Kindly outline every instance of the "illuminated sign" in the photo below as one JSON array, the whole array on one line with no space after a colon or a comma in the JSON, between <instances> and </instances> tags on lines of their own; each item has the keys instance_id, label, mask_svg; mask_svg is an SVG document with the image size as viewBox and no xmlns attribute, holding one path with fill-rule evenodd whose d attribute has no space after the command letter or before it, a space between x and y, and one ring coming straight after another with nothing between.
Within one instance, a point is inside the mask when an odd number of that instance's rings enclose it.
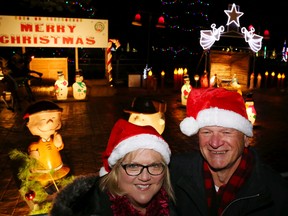
<instances>
[{"instance_id":1,"label":"illuminated sign","mask_svg":"<svg viewBox=\"0 0 288 216\"><path fill-rule=\"evenodd\" d=\"M20 16L0 16L0 46L19 47L61 47L66 48L70 47L93 48L107 48L108 44L108 20L87 19L75 18L40 17Z\"/></svg>"}]
</instances>

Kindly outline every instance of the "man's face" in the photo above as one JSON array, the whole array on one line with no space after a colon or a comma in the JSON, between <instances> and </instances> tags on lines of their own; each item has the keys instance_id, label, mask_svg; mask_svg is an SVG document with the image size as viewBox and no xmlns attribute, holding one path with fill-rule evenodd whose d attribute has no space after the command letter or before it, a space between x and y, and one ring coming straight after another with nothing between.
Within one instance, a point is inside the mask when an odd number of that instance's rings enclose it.
<instances>
[{"instance_id":1,"label":"man's face","mask_svg":"<svg viewBox=\"0 0 288 216\"><path fill-rule=\"evenodd\" d=\"M248 137L241 132L235 129L216 126L210 126L208 127L204 127L199 130L199 144L200 150L204 158L208 163L210 167L213 171L230 171L233 173L237 168L241 160L242 152L243 154L244 147L248 147L249 143L248 141Z\"/></svg>"},{"instance_id":2,"label":"man's face","mask_svg":"<svg viewBox=\"0 0 288 216\"><path fill-rule=\"evenodd\" d=\"M42 138L48 139L49 137L55 133L55 131L61 128L61 112L59 111L43 111L36 113L29 116L29 121L27 124L27 126L32 134L40 136Z\"/></svg>"}]
</instances>

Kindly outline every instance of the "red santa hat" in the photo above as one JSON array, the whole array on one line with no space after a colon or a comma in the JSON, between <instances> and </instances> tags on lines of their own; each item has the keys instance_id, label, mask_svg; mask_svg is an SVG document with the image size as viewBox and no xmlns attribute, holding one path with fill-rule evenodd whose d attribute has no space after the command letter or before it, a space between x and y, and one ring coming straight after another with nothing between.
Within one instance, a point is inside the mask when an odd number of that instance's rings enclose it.
<instances>
[{"instance_id":1,"label":"red santa hat","mask_svg":"<svg viewBox=\"0 0 288 216\"><path fill-rule=\"evenodd\" d=\"M151 149L156 151L160 153L163 157L166 163L169 164L171 152L169 147L167 143L160 135L152 126L138 126L127 121L123 119L119 119L115 124L111 132L107 147L103 155L103 166L100 168L99 175L103 176L109 173L118 160L124 157L128 153L140 149Z\"/></svg>"},{"instance_id":2,"label":"red santa hat","mask_svg":"<svg viewBox=\"0 0 288 216\"><path fill-rule=\"evenodd\" d=\"M248 119L245 103L243 97L238 93L234 91L230 91L224 88L215 88L211 87L211 88L194 89L189 95L187 101L187 116L180 124L180 129L186 136L191 136L197 133L200 128L207 126L220 126L229 128L233 128L242 132L249 137L253 137L253 127L252 123Z\"/></svg>"}]
</instances>

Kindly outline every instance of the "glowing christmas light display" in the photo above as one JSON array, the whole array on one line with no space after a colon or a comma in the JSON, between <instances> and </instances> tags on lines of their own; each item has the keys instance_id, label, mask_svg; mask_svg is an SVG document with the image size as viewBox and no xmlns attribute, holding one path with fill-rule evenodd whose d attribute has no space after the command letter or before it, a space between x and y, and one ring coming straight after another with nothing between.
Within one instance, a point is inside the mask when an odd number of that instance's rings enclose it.
<instances>
[{"instance_id":1,"label":"glowing christmas light display","mask_svg":"<svg viewBox=\"0 0 288 216\"><path fill-rule=\"evenodd\" d=\"M249 45L252 50L252 51L257 52L261 49L262 45L262 41L263 37L255 34L254 35L255 29L252 27L250 31L249 31L244 27L240 29L242 30L241 31L244 35L245 41L248 42Z\"/></svg>"},{"instance_id":2,"label":"glowing christmas light display","mask_svg":"<svg viewBox=\"0 0 288 216\"><path fill-rule=\"evenodd\" d=\"M224 11L227 15L228 16L228 20L226 25L229 25L233 23L236 24L237 27L241 26L240 25L239 18L245 13L237 11L237 9L235 3L234 4L233 2L232 7L230 11L228 10L224 10Z\"/></svg>"},{"instance_id":3,"label":"glowing christmas light display","mask_svg":"<svg viewBox=\"0 0 288 216\"><path fill-rule=\"evenodd\" d=\"M216 24L212 24L211 26L212 30L201 30L200 35L201 33L200 44L204 50L210 49L210 48L214 43L214 42L219 40L220 39L220 35L223 31L224 33L224 26L220 26L219 28L216 28Z\"/></svg>"},{"instance_id":4,"label":"glowing christmas light display","mask_svg":"<svg viewBox=\"0 0 288 216\"><path fill-rule=\"evenodd\" d=\"M216 28L216 24L212 24L211 26L212 30L201 30L200 33L200 44L204 50L206 50L210 49L213 44L220 39L221 35L224 31L224 27L222 25L218 28ZM253 52L257 52L261 49L262 45L262 41L263 37L258 35L254 33L255 31L254 27L250 26L248 31L245 27L241 28L241 32L244 36L245 40L249 45L251 49ZM226 25L230 25L233 23L238 27L240 27L240 24L239 19L244 13L238 11L235 4L233 2L231 10L224 10L228 17L228 20Z\"/></svg>"},{"instance_id":5,"label":"glowing christmas light display","mask_svg":"<svg viewBox=\"0 0 288 216\"><path fill-rule=\"evenodd\" d=\"M286 43L286 40L285 39L282 51L282 61L283 61L287 62L287 58L288 50Z\"/></svg>"}]
</instances>

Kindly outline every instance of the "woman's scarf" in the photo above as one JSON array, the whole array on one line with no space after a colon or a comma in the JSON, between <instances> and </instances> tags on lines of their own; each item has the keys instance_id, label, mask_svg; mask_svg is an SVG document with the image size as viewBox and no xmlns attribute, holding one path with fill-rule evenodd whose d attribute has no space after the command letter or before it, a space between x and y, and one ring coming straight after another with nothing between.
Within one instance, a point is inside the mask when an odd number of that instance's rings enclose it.
<instances>
[{"instance_id":1,"label":"woman's scarf","mask_svg":"<svg viewBox=\"0 0 288 216\"><path fill-rule=\"evenodd\" d=\"M166 191L162 188L152 199L148 205L146 209L146 213L145 216L167 216L169 215L168 196ZM108 193L110 200L112 203L111 207L114 216L143 216L139 211L135 209L126 196L114 196L109 193Z\"/></svg>"}]
</instances>

